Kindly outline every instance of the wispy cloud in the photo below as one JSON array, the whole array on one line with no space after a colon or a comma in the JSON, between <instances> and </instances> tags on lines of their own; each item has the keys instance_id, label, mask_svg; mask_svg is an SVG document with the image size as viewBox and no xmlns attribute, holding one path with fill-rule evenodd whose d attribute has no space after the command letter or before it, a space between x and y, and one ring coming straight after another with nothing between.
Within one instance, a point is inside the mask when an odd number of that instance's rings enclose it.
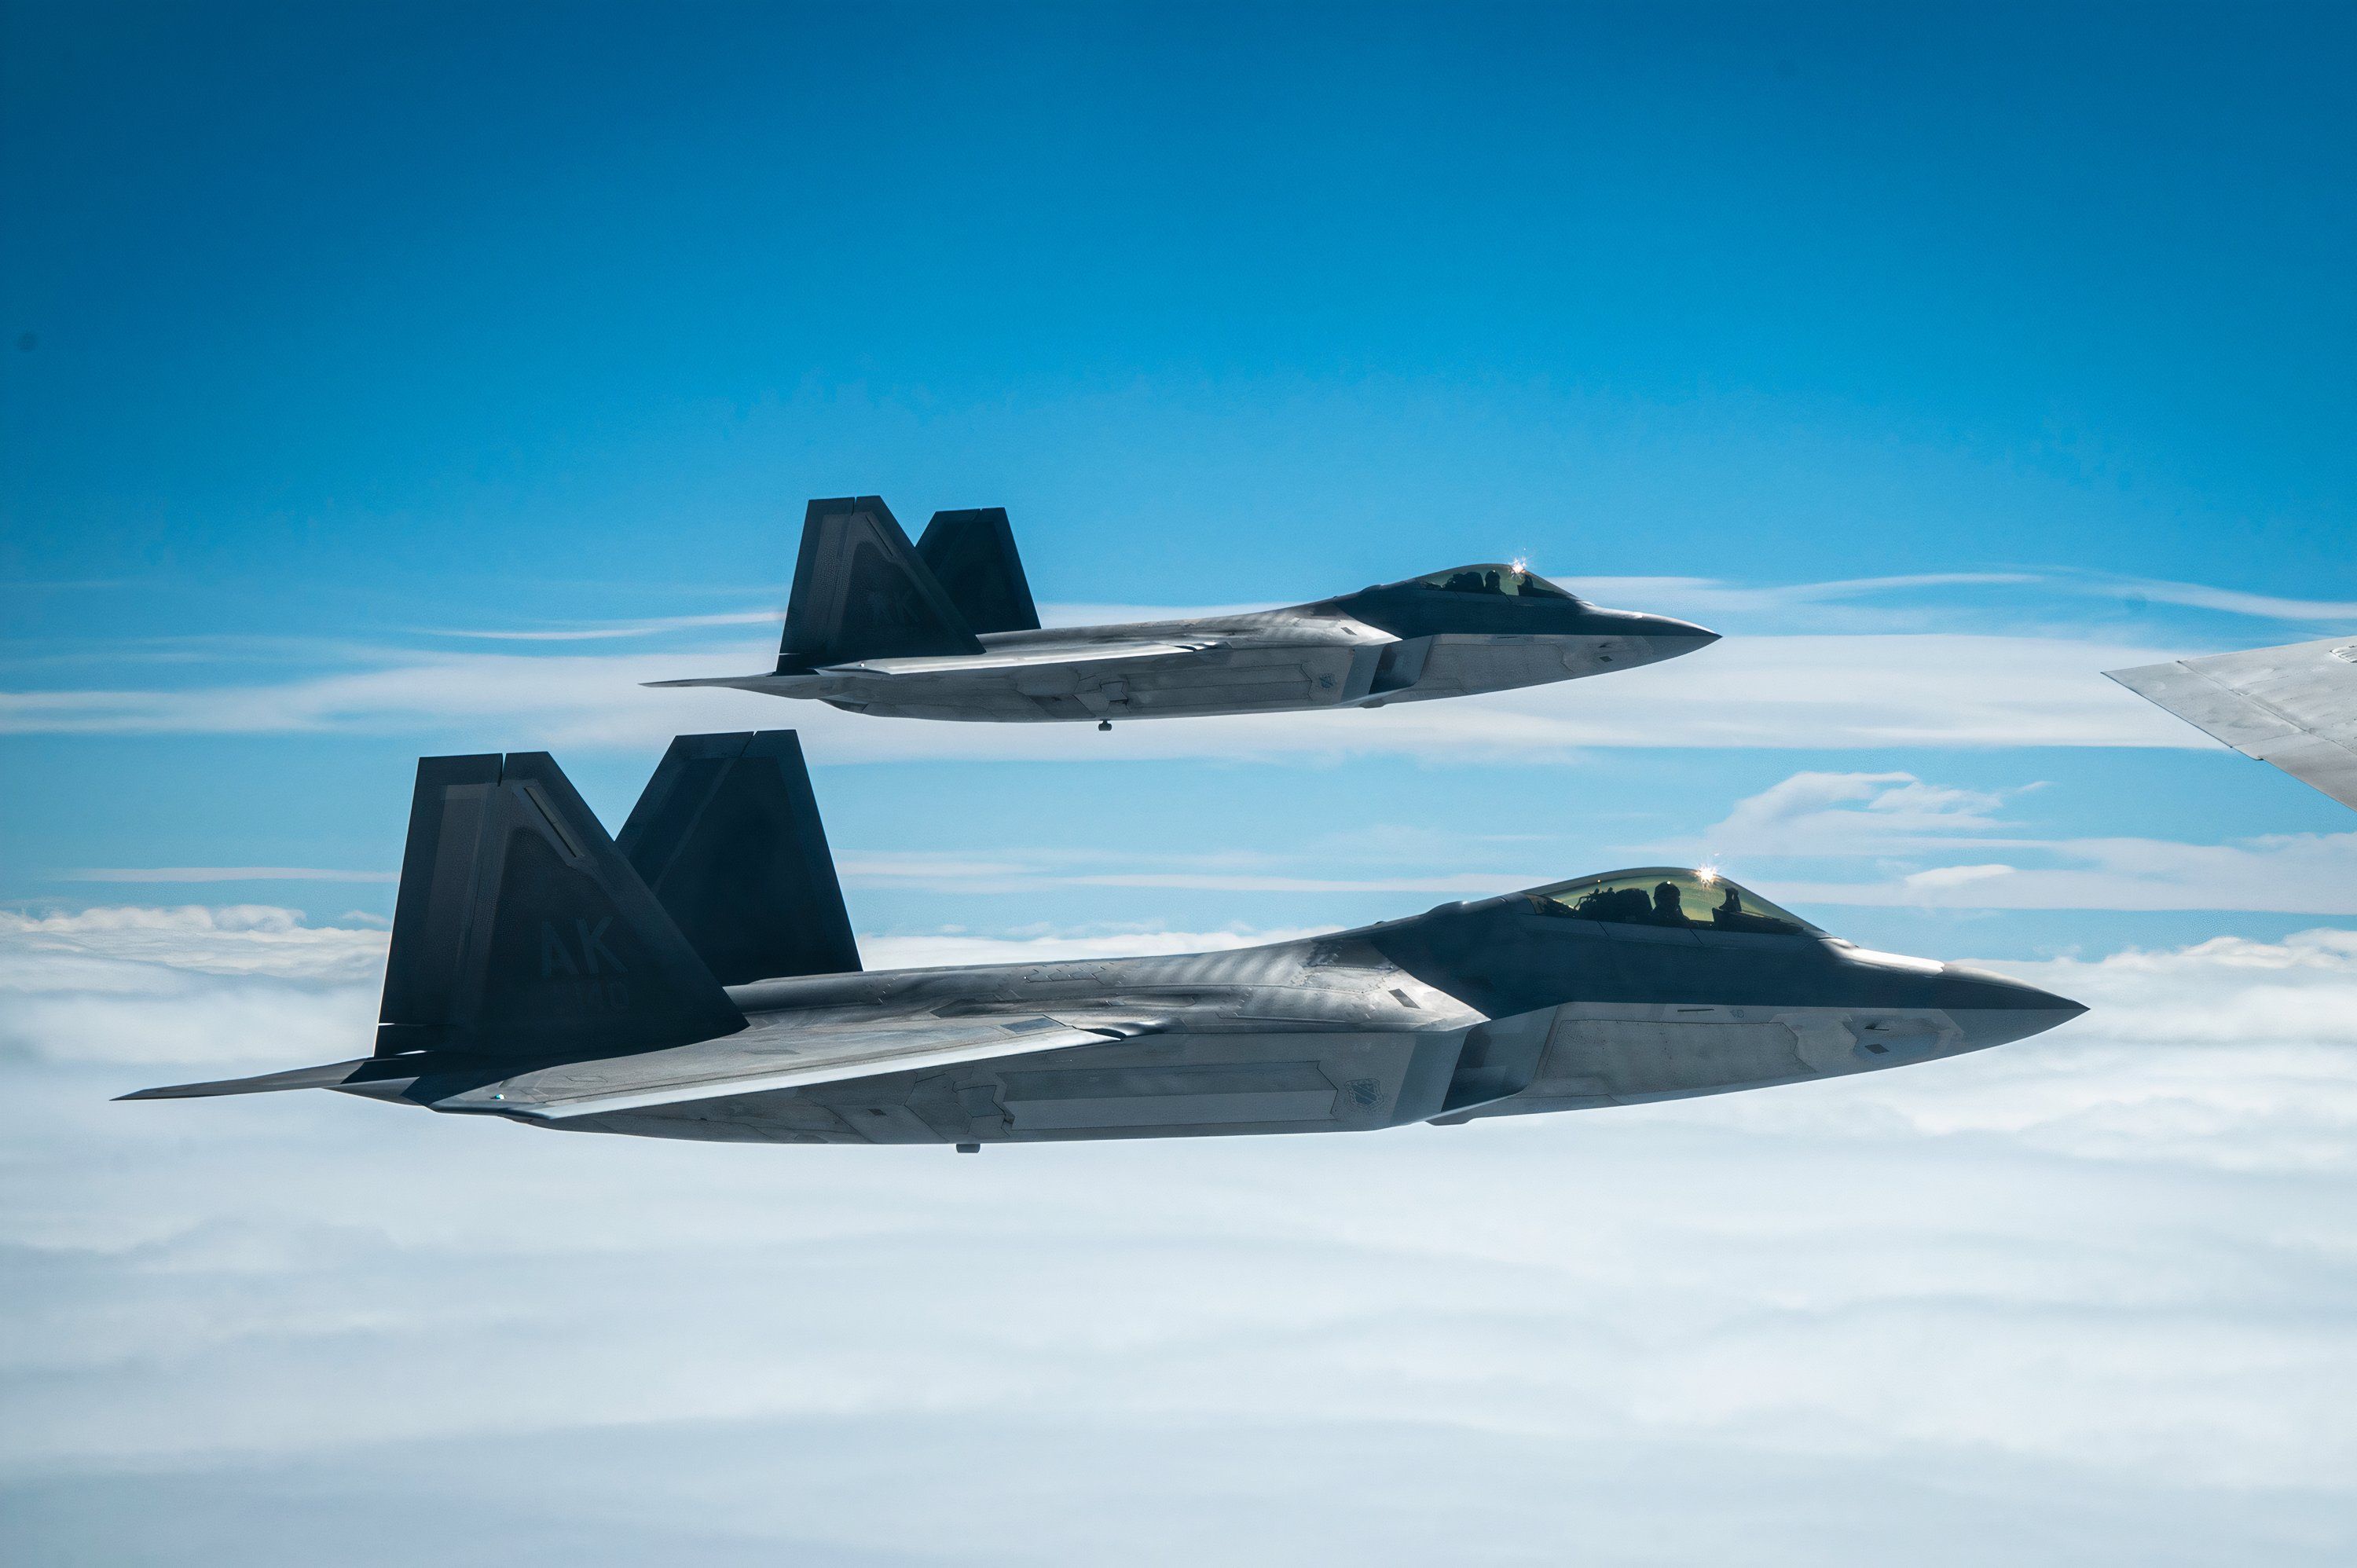
<instances>
[{"instance_id":1,"label":"wispy cloud","mask_svg":"<svg viewBox=\"0 0 2357 1568\"><path fill-rule=\"evenodd\" d=\"M1748 585L1699 576L1656 576L1568 577L1551 579L1584 599L1620 607L1652 608L1689 617L1780 613L1806 607L1911 593L1925 589L2023 585L2046 582L2046 576L2030 572L1919 574L1779 585Z\"/></svg>"},{"instance_id":2,"label":"wispy cloud","mask_svg":"<svg viewBox=\"0 0 2357 1568\"><path fill-rule=\"evenodd\" d=\"M53 874L59 881L138 884L198 884L229 882L275 881L326 883L389 883L397 879L393 872L281 866L213 866L206 867L102 868L72 869Z\"/></svg>"},{"instance_id":3,"label":"wispy cloud","mask_svg":"<svg viewBox=\"0 0 2357 1568\"><path fill-rule=\"evenodd\" d=\"M1313 893L1398 892L1475 897L1523 886L1529 879L1512 873L1454 872L1423 875L1404 872L1352 876L1324 875L1230 863L1212 867L1156 865L1157 856L1143 853L1121 869L1077 869L1066 859L1045 862L1020 858L983 859L884 853L845 856L838 867L844 880L849 886L912 886L953 893L997 892L1069 887L1151 888L1243 892Z\"/></svg>"},{"instance_id":4,"label":"wispy cloud","mask_svg":"<svg viewBox=\"0 0 2357 1568\"><path fill-rule=\"evenodd\" d=\"M1706 843L1721 854L1878 855L1922 846L1952 847L1956 837L1994 832L2003 825L1995 815L2006 798L2001 792L1959 789L1929 783L1905 772L1862 773L1804 771L1737 803L1727 818L1708 831Z\"/></svg>"},{"instance_id":5,"label":"wispy cloud","mask_svg":"<svg viewBox=\"0 0 2357 1568\"><path fill-rule=\"evenodd\" d=\"M1777 897L1802 903L1953 908L2234 909L2332 915L2357 914L2357 833L2269 835L2212 845L2131 837L2044 837L2026 835L2001 815L2009 799L2023 792L1964 789L1927 782L1910 773L1802 772L1738 803L1727 818L1697 837L1660 845L1662 853L1724 865ZM1869 862L1872 878L1858 878L1853 867Z\"/></svg>"},{"instance_id":6,"label":"wispy cloud","mask_svg":"<svg viewBox=\"0 0 2357 1568\"><path fill-rule=\"evenodd\" d=\"M2136 838L2040 840L2021 845L2060 864L2040 865L1994 862L1925 868L1868 881L1822 881L1775 875L1762 881L1776 896L1804 903L1965 908L2058 908L2118 910L2247 910L2322 915L2357 915L2357 833L2274 836L2213 845Z\"/></svg>"},{"instance_id":7,"label":"wispy cloud","mask_svg":"<svg viewBox=\"0 0 2357 1568\"><path fill-rule=\"evenodd\" d=\"M1565 875L1639 861L1717 865L1771 896L1799 904L1932 908L2224 909L2322 915L2357 914L2357 833L2276 835L2210 844L2155 839L2029 834L2007 812L2039 784L2001 789L1955 788L1904 772L1803 771L1736 803L1721 822L1696 835L1630 845L1577 866L1533 859L1525 840L1375 832L1279 852L1190 856L1141 846L1117 854L1042 846L964 855L871 850L845 854L839 865L845 885L968 894L1103 887L1318 895L1386 893L1447 898L1483 897L1547 881L1540 864Z\"/></svg>"},{"instance_id":8,"label":"wispy cloud","mask_svg":"<svg viewBox=\"0 0 2357 1568\"><path fill-rule=\"evenodd\" d=\"M2111 596L2178 605L2273 620L2330 622L2357 619L2357 601L2300 599L2205 585L2151 579L2086 580L2087 589Z\"/></svg>"},{"instance_id":9,"label":"wispy cloud","mask_svg":"<svg viewBox=\"0 0 2357 1568\"><path fill-rule=\"evenodd\" d=\"M1691 617L1779 617L1814 607L1904 600L1914 608L1902 612L1889 604L1879 607L1885 615L1917 615L1924 606L1943 604L1985 619L1994 612L2009 623L2027 623L2026 599L2043 607L2047 596L2109 599L2146 606L2167 605L2282 622L2330 622L2357 619L2357 601L2308 599L2172 581L2065 571L2023 571L1910 575L1777 585L1748 585L1691 575L1557 578L1566 589L1597 602L1659 608ZM1925 590L1975 588L2035 590L2034 594L1926 596ZM1869 629L1867 623L1856 622L1842 629Z\"/></svg>"},{"instance_id":10,"label":"wispy cloud","mask_svg":"<svg viewBox=\"0 0 2357 1568\"><path fill-rule=\"evenodd\" d=\"M776 626L780 613L767 607L595 624L437 628L420 635L502 645L496 653L384 644L238 643L241 657L274 659L281 680L156 688L139 673L158 650L125 644L118 682L0 692L0 733L108 734L499 731L525 744L649 746L687 728L791 724L823 742L825 757L850 760L936 757L1073 760L1145 757L1339 757L1351 754L1543 760L1595 746L2111 746L2197 747L2211 744L2100 679L2100 671L2166 660L2197 639L2148 627L2149 644L2029 628L2068 620L2055 607L2095 596L2295 621L2357 618L2357 604L2279 597L2201 585L2061 573L1923 574L1762 586L1675 576L1567 579L1573 588L1598 600L1716 620L1749 618L1758 631L1666 665L1521 693L1350 713L1126 724L1106 737L1060 725L960 725L868 719L735 692L642 690L643 681L765 669L774 657L769 639L679 641L719 628ZM1167 618L1264 607L1060 604L1048 608L1054 624ZM661 639L667 646L590 652L580 645ZM2048 595L2042 617L2013 602L2033 590Z\"/></svg>"},{"instance_id":11,"label":"wispy cloud","mask_svg":"<svg viewBox=\"0 0 2357 1568\"><path fill-rule=\"evenodd\" d=\"M2163 657L2148 648L2057 639L1926 635L1754 638L1649 668L1493 696L1305 714L1125 723L1106 736L1085 725L953 724L876 719L732 691L646 691L643 681L763 667L766 644L612 655L386 652L379 666L258 684L170 690L17 691L0 694L0 732L95 734L497 731L505 744L658 746L681 731L793 725L825 761L936 757L1078 760L1187 757L1329 759L1351 755L1406 755L1434 759L1550 760L1593 746L2207 746L2213 744L2101 678L2100 671Z\"/></svg>"},{"instance_id":12,"label":"wispy cloud","mask_svg":"<svg viewBox=\"0 0 2357 1568\"><path fill-rule=\"evenodd\" d=\"M755 624L781 624L783 610L779 608L665 618L573 627L519 629L487 629L444 628L415 628L417 635L497 641L560 642L632 639L661 635L681 630Z\"/></svg>"}]
</instances>

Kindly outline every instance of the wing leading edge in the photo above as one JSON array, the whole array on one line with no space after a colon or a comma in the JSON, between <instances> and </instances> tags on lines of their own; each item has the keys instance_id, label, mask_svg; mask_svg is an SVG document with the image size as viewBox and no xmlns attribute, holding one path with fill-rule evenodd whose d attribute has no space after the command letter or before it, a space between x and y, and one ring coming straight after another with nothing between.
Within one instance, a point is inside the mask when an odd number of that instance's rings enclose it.
<instances>
[{"instance_id":1,"label":"wing leading edge","mask_svg":"<svg viewBox=\"0 0 2357 1568\"><path fill-rule=\"evenodd\" d=\"M444 1111L481 1111L554 1121L831 1082L1106 1043L1120 1037L1110 1031L1074 1027L1050 1016L908 1020L813 1028L785 1017L705 1046L547 1067L430 1101Z\"/></svg>"},{"instance_id":2,"label":"wing leading edge","mask_svg":"<svg viewBox=\"0 0 2357 1568\"><path fill-rule=\"evenodd\" d=\"M1154 1030L1151 1021L1079 1026L1040 1015L945 1019L921 1016L815 1024L774 1014L726 1038L649 1052L547 1063L519 1062L513 1074L479 1057L424 1052L412 1058L379 1058L235 1079L168 1086L122 1096L133 1100L210 1097L310 1088L342 1088L366 1094L368 1083L386 1084L389 1091L442 1111L501 1114L547 1122L1104 1044Z\"/></svg>"},{"instance_id":3,"label":"wing leading edge","mask_svg":"<svg viewBox=\"0 0 2357 1568\"><path fill-rule=\"evenodd\" d=\"M805 685L813 676L843 675L883 677L969 673L979 674L1016 672L1032 669L1118 665L1218 652L1228 645L1218 639L1176 640L1109 641L1081 645L993 650L972 655L915 656L863 660L823 667L802 674L681 678L641 683L655 688L721 687L765 691Z\"/></svg>"},{"instance_id":4,"label":"wing leading edge","mask_svg":"<svg viewBox=\"0 0 2357 1568\"><path fill-rule=\"evenodd\" d=\"M2110 678L2245 755L2269 763L2344 804L2357 809L2357 643L2341 637L2104 672Z\"/></svg>"}]
</instances>

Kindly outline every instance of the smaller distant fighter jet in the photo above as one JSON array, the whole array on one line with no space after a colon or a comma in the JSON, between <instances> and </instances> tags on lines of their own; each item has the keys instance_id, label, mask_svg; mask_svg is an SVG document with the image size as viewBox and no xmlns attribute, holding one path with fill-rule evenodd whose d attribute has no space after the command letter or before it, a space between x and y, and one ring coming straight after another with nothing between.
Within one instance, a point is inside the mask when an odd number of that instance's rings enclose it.
<instances>
[{"instance_id":1,"label":"smaller distant fighter jet","mask_svg":"<svg viewBox=\"0 0 2357 1568\"><path fill-rule=\"evenodd\" d=\"M839 709L887 716L991 722L1096 721L1357 707L1507 690L1634 668L1701 649L1718 634L1678 618L1593 607L1514 564L1471 564L1292 607L1235 615L1098 627L1042 628L1004 509L936 512L914 549L881 499L866 497L810 501L778 661L773 672L654 682L649 685L726 687L824 702Z\"/></svg>"},{"instance_id":2,"label":"smaller distant fighter jet","mask_svg":"<svg viewBox=\"0 0 2357 1568\"><path fill-rule=\"evenodd\" d=\"M1855 947L1712 873L1658 867L1578 878L1324 936L1209 954L863 972L794 735L780 733L680 736L614 841L544 753L436 757L420 761L373 1055L260 1078L150 1089L127 1099L181 1098L312 1088L560 1130L754 1143L982 1144L1191 1135L1338 1132L1635 1103L1806 1081L1953 1056L2038 1034L2083 1012L2075 1003L1996 974Z\"/></svg>"},{"instance_id":3,"label":"smaller distant fighter jet","mask_svg":"<svg viewBox=\"0 0 2357 1568\"><path fill-rule=\"evenodd\" d=\"M2357 809L2357 639L2345 636L2104 672L2113 680L2247 756L2271 764L2345 805Z\"/></svg>"}]
</instances>

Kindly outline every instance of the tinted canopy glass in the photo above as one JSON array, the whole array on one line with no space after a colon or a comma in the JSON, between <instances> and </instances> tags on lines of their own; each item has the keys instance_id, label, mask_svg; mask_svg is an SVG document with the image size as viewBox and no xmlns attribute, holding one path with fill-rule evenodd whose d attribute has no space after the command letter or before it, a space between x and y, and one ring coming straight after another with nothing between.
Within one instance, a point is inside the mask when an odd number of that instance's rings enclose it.
<instances>
[{"instance_id":1,"label":"tinted canopy glass","mask_svg":"<svg viewBox=\"0 0 2357 1568\"><path fill-rule=\"evenodd\" d=\"M1818 929L1714 873L1674 868L1650 868L1582 878L1531 891L1525 896L1539 913L1611 922L1775 935L1820 935Z\"/></svg>"},{"instance_id":2,"label":"tinted canopy glass","mask_svg":"<svg viewBox=\"0 0 2357 1568\"><path fill-rule=\"evenodd\" d=\"M1410 580L1407 585L1433 588L1449 592L1504 596L1521 596L1569 600L1575 597L1518 565L1493 563L1463 566Z\"/></svg>"}]
</instances>

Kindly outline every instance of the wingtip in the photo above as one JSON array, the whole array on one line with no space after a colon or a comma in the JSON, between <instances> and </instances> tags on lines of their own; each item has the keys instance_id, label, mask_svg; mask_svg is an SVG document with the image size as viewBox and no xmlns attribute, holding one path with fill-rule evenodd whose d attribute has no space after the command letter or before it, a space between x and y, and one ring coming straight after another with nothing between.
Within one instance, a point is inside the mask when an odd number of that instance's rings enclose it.
<instances>
[{"instance_id":1,"label":"wingtip","mask_svg":"<svg viewBox=\"0 0 2357 1568\"><path fill-rule=\"evenodd\" d=\"M113 1097L117 1101L204 1098L315 1088L334 1087L349 1080L357 1073L369 1067L373 1059L365 1058L239 1079L201 1081L148 1088Z\"/></svg>"},{"instance_id":2,"label":"wingtip","mask_svg":"<svg viewBox=\"0 0 2357 1568\"><path fill-rule=\"evenodd\" d=\"M156 1101L210 1097L232 1090L224 1090L213 1084L201 1083L151 1087L113 1097L114 1101Z\"/></svg>"},{"instance_id":3,"label":"wingtip","mask_svg":"<svg viewBox=\"0 0 2357 1568\"><path fill-rule=\"evenodd\" d=\"M2190 673L2182 660L2164 660L2154 663L2099 671L2105 677L2150 700L2143 686L2163 677L2187 675Z\"/></svg>"}]
</instances>

